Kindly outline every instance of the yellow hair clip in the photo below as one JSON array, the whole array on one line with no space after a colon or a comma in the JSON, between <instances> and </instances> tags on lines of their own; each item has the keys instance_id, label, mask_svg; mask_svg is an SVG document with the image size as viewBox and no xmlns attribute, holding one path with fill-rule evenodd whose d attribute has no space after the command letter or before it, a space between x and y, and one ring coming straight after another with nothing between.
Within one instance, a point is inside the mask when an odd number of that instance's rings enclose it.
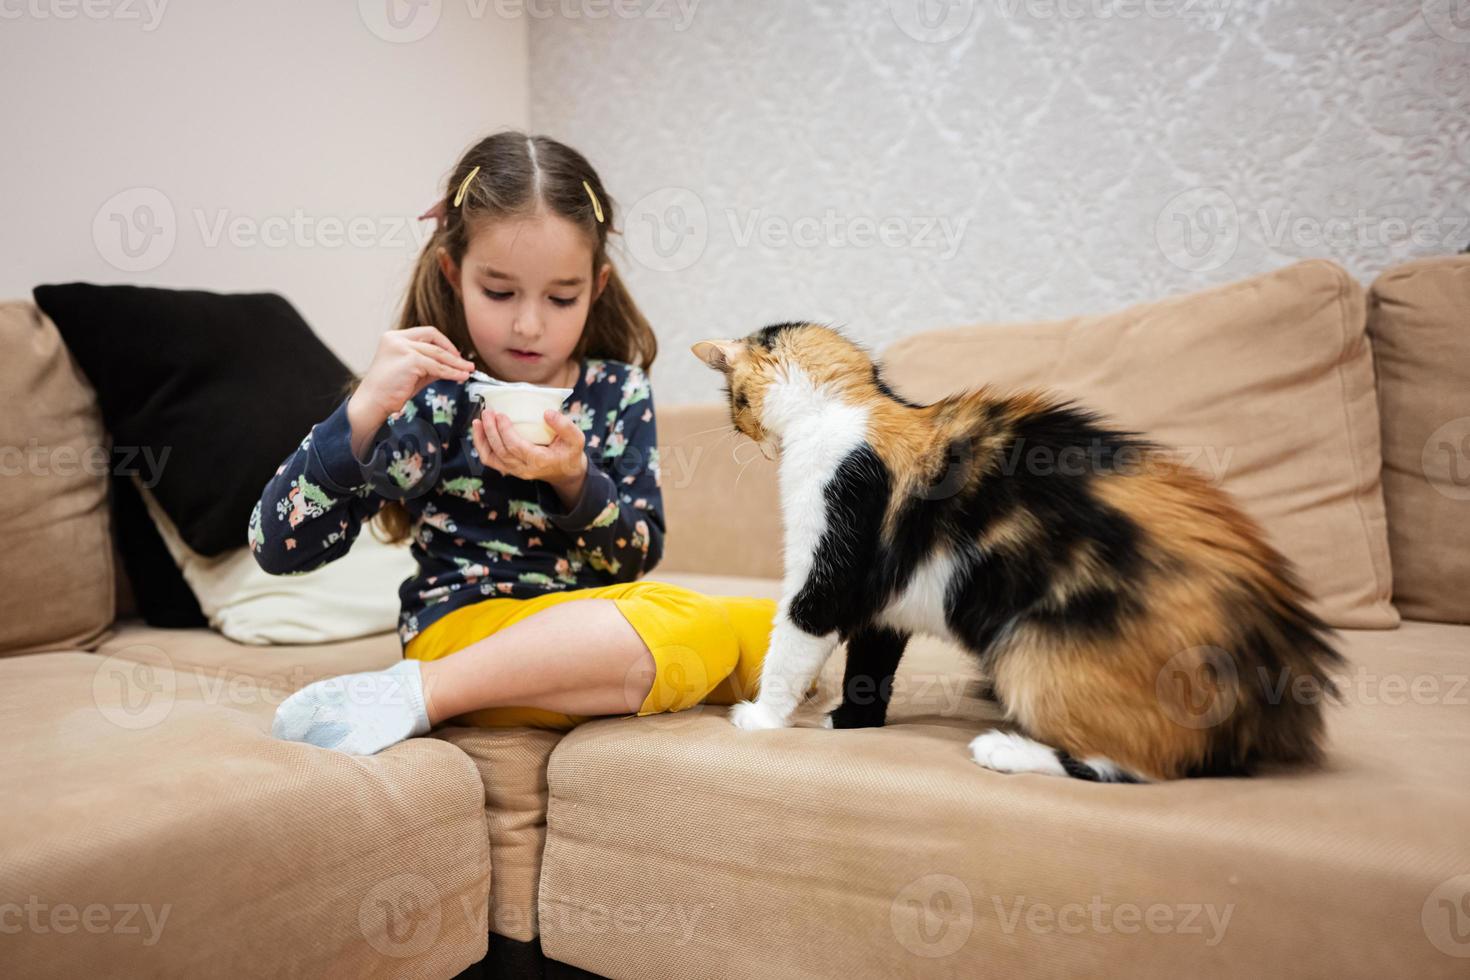
<instances>
[{"instance_id":1,"label":"yellow hair clip","mask_svg":"<svg viewBox=\"0 0 1470 980\"><path fill-rule=\"evenodd\" d=\"M458 189L453 201L453 206L459 207L467 191L468 186L481 169L479 166L475 166L469 173L462 182Z\"/></svg>"},{"instance_id":2,"label":"yellow hair clip","mask_svg":"<svg viewBox=\"0 0 1470 980\"><path fill-rule=\"evenodd\" d=\"M582 184L592 202L596 219L600 223L604 222L604 214L599 200L588 182L583 179Z\"/></svg>"}]
</instances>

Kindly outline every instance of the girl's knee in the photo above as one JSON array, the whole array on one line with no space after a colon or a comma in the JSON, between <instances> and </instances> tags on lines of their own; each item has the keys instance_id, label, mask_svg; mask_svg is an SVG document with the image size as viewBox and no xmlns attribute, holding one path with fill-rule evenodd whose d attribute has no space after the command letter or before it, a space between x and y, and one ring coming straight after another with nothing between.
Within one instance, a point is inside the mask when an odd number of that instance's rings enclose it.
<instances>
[{"instance_id":1,"label":"girl's knee","mask_svg":"<svg viewBox=\"0 0 1470 980\"><path fill-rule=\"evenodd\" d=\"M649 615L658 618L657 626L649 630L657 639L649 645L656 664L656 678L639 714L682 710L699 703L735 670L740 654L739 642L725 609L716 599L688 589L657 583L663 587L645 596L650 602Z\"/></svg>"}]
</instances>

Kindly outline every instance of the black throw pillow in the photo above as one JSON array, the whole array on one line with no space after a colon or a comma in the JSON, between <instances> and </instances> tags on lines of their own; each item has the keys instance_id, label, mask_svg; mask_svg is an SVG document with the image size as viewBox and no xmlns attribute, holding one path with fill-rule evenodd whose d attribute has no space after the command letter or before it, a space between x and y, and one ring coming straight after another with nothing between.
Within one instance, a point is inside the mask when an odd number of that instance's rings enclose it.
<instances>
[{"instance_id":1,"label":"black throw pillow","mask_svg":"<svg viewBox=\"0 0 1470 980\"><path fill-rule=\"evenodd\" d=\"M351 372L317 337L288 301L276 294L228 294L143 287L74 284L37 286L34 301L53 320L76 360L96 390L104 422L113 439L115 469L131 463L193 551L210 558L245 545L249 516L267 481L315 424L328 416L343 397ZM133 582L140 591L150 586L146 578ZM130 528L135 543L142 529Z\"/></svg>"},{"instance_id":2,"label":"black throw pillow","mask_svg":"<svg viewBox=\"0 0 1470 980\"><path fill-rule=\"evenodd\" d=\"M138 613L149 626L174 629L208 627L208 621L198 601L175 563L148 512L144 501L129 476L118 474L124 462L120 456L115 456L110 481L112 526L118 552L132 590Z\"/></svg>"}]
</instances>

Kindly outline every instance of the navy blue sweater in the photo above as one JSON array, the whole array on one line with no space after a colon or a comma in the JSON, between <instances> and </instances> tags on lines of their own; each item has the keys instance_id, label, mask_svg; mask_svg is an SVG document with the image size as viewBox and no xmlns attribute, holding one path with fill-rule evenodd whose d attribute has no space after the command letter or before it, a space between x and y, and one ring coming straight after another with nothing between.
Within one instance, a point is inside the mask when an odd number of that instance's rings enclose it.
<instances>
[{"instance_id":1,"label":"navy blue sweater","mask_svg":"<svg viewBox=\"0 0 1470 980\"><path fill-rule=\"evenodd\" d=\"M652 392L641 368L616 360L586 359L563 411L584 431L589 465L581 498L567 511L549 483L509 477L480 462L471 434L472 403L463 383L441 380L430 383L376 432L368 462L361 462L352 452L346 399L307 435L266 486L249 520L248 542L261 568L276 575L307 572L346 554L362 526L388 500L402 501L412 518L411 547L419 572L400 586L399 637L404 645L443 615L489 596L526 598L550 592L601 586L637 579L658 564L665 530Z\"/></svg>"}]
</instances>

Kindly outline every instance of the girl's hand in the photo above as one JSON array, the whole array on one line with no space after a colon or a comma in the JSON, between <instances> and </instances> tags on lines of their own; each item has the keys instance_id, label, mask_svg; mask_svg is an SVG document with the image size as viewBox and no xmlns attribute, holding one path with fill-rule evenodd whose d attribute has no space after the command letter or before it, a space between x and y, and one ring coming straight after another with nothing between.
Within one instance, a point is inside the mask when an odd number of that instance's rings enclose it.
<instances>
[{"instance_id":1,"label":"girl's hand","mask_svg":"<svg viewBox=\"0 0 1470 980\"><path fill-rule=\"evenodd\" d=\"M382 337L367 372L351 398L365 414L379 417L379 423L398 410L436 378L465 382L474 369L473 363L460 355L452 343L440 330L432 326L417 326L411 328L387 331Z\"/></svg>"},{"instance_id":2,"label":"girl's hand","mask_svg":"<svg viewBox=\"0 0 1470 980\"><path fill-rule=\"evenodd\" d=\"M563 497L576 495L586 474L588 462L584 449L586 436L569 418L557 409L547 409L544 417L556 436L546 447L534 444L517 432L507 415L487 409L472 419L472 437L481 461L500 472L525 480L543 480L551 484Z\"/></svg>"}]
</instances>

